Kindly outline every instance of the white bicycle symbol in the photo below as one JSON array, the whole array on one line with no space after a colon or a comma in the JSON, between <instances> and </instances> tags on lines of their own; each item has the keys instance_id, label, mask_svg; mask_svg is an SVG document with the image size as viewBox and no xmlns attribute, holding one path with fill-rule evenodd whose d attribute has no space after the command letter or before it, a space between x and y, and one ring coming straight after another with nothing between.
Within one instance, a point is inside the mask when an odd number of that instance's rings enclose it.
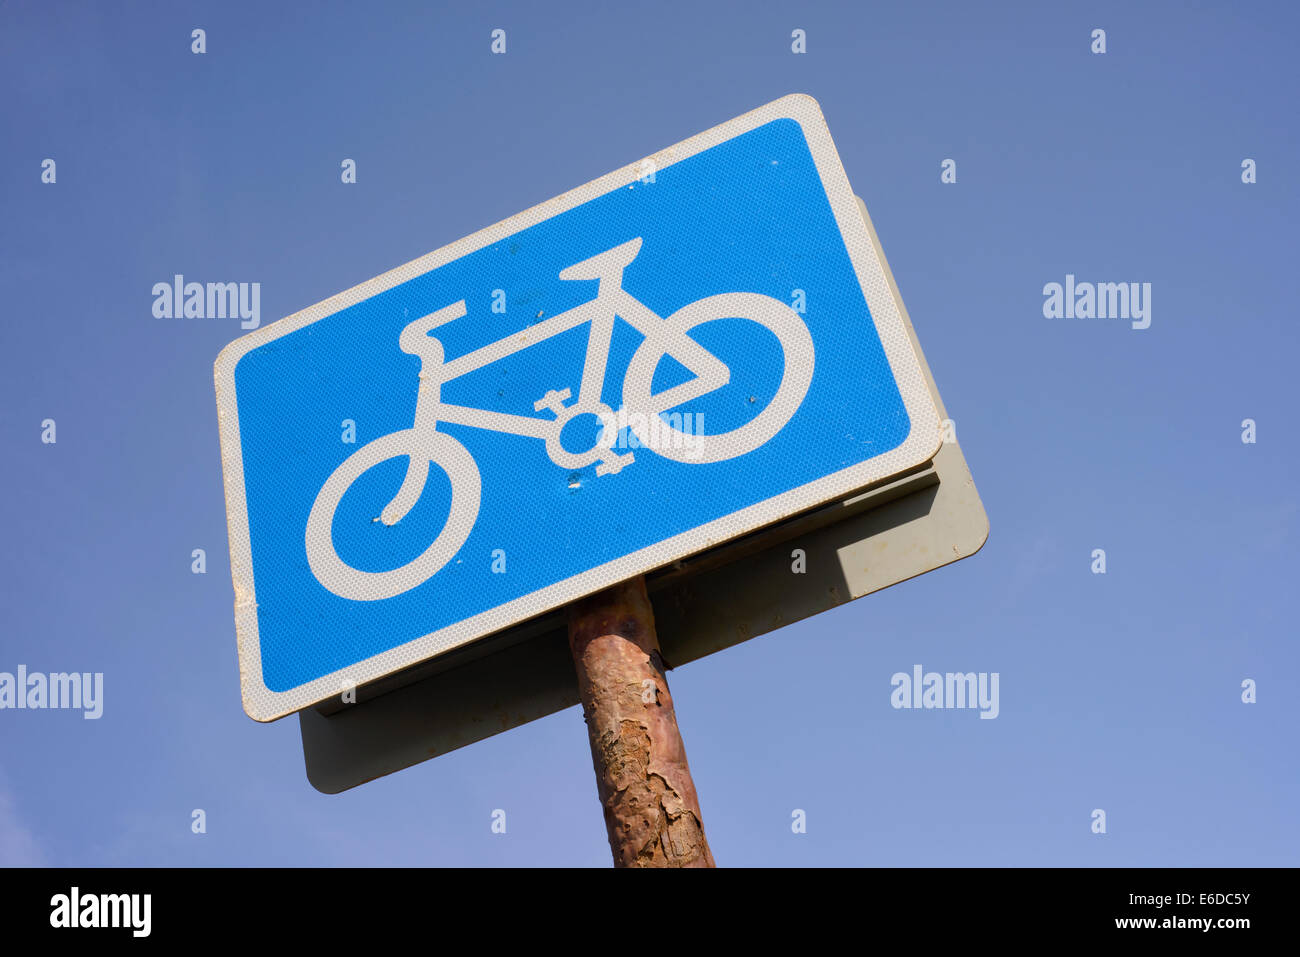
<instances>
[{"instance_id":1,"label":"white bicycle symbol","mask_svg":"<svg viewBox=\"0 0 1300 957\"><path fill-rule=\"evenodd\" d=\"M727 385L731 370L687 334L697 325L722 318L752 319L776 335L783 350L784 367L777 393L755 418L733 431L708 436L685 436L660 418L652 451L671 460L694 463L718 462L743 455L763 445L786 425L807 393L814 370L814 345L805 323L789 305L760 293L733 292L704 297L662 318L622 288L623 272L638 254L643 240L637 237L560 271L563 280L599 280L596 298L447 363L442 344L428 333L467 314L464 299L408 324L399 336L399 348L422 359L413 427L373 440L348 457L327 479L313 504L306 527L306 550L313 575L332 593L350 600L381 600L406 592L434 576L461 548L474 526L480 506L481 482L478 466L464 444L436 428L441 421L544 440L549 458L568 471L597 463L597 475L616 474L635 458L612 450L618 434L612 410L600 400L616 316L625 319L645 336L629 364L622 391L624 408L639 412L625 423L647 449L652 444L643 423L654 416ZM367 470L397 456L410 459L403 484L378 518L387 526L398 524L416 504L425 488L431 463L446 471L452 490L449 516L441 532L420 556L398 568L378 573L354 568L338 557L333 545L333 516L348 488ZM578 400L567 407L570 390L550 390L534 404L535 411L549 410L555 418L536 418L448 404L441 401L441 384L588 322L590 331ZM593 448L581 453L568 452L559 439L566 424L583 413L596 415L604 424ZM669 355L696 377L652 396L651 385L658 363Z\"/></svg>"}]
</instances>

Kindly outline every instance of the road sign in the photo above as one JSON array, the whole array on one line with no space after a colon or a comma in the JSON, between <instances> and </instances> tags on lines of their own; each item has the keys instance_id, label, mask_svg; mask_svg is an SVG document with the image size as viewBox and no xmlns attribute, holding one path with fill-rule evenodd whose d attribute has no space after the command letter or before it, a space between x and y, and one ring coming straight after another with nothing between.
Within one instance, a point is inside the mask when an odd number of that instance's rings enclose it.
<instances>
[{"instance_id":1,"label":"road sign","mask_svg":"<svg viewBox=\"0 0 1300 957\"><path fill-rule=\"evenodd\" d=\"M454 651L620 581L644 574L927 465L941 445L939 417L917 354L815 100L789 95L233 342L217 359L216 375L245 710L267 721Z\"/></svg>"},{"instance_id":2,"label":"road sign","mask_svg":"<svg viewBox=\"0 0 1300 957\"><path fill-rule=\"evenodd\" d=\"M664 657L679 666L974 554L986 541L990 526L953 428L928 467L679 563L648 578ZM441 670L394 689L380 685L361 690L357 704L300 711L300 726L308 779L320 791L334 794L578 704L578 688L561 615L552 613L434 662ZM920 347L864 204L857 201L941 418L948 415ZM793 550L804 553L804 572L792 574Z\"/></svg>"}]
</instances>

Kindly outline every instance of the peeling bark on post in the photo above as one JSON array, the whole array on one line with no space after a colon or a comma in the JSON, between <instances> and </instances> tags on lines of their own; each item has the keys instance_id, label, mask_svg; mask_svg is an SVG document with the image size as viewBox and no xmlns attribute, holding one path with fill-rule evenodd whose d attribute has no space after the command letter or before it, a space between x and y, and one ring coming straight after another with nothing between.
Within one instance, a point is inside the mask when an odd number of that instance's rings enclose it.
<instances>
[{"instance_id":1,"label":"peeling bark on post","mask_svg":"<svg viewBox=\"0 0 1300 957\"><path fill-rule=\"evenodd\" d=\"M610 844L616 867L714 867L714 862L705 837L697 794L691 777L668 686L644 579L639 577L571 605L568 631Z\"/></svg>"}]
</instances>

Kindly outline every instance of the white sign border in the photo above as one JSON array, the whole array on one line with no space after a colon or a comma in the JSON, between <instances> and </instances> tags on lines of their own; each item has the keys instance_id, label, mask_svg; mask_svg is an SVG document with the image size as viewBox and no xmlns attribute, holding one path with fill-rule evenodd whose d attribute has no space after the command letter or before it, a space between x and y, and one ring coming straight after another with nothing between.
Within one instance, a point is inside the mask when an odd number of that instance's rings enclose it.
<instances>
[{"instance_id":1,"label":"white sign border","mask_svg":"<svg viewBox=\"0 0 1300 957\"><path fill-rule=\"evenodd\" d=\"M214 368L228 524L242 693L245 712L257 721L272 721L420 662L624 580L646 572L928 462L940 448L942 437L936 408L818 103L809 95L792 93L648 157L653 167L640 160L457 241L231 342L220 352ZM900 446L882 455L834 473L496 607L281 693L267 688L263 681L234 374L240 358L254 349L641 178L645 167L658 171L776 119L794 119L802 128L911 422L911 432Z\"/></svg>"}]
</instances>

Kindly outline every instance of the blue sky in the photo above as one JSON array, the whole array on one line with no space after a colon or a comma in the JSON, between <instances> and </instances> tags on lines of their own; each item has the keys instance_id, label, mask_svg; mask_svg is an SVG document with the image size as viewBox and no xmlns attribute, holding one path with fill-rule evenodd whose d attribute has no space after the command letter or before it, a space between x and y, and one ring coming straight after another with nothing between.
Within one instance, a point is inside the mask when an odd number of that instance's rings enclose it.
<instances>
[{"instance_id":1,"label":"blue sky","mask_svg":"<svg viewBox=\"0 0 1300 957\"><path fill-rule=\"evenodd\" d=\"M581 713L575 708L335 797L318 794L305 780L296 720L256 725L241 710L211 363L239 321L155 319L151 287L174 276L260 282L263 323L288 314L790 91L818 98L855 191L866 200L991 520L990 542L975 557L676 670L669 675L715 858L724 865L1294 865L1300 862L1296 621L1295 282L1295 8L1286 4L838 4L740 3L590 4L130 4L9 3L0 8L0 303L1 525L0 670L104 672L104 717L92 722L71 711L0 711L0 864L608 865L609 859ZM1000 673L1001 712L892 710L890 676L920 663L928 670ZM1069 274L1086 281L1152 283L1152 324L1043 318L1043 286ZM207 575L190 574L192 548L207 549ZM490 55L490 30L507 30L507 54ZM339 183L343 158L357 160L357 184ZM807 834L790 832L791 809L807 810ZM189 52L193 28L207 30L207 54ZM1092 809L1107 810L1107 834L1090 832ZM1107 574L1091 574L1092 549L1106 549ZM1258 704L1241 703L1244 678L1258 681ZM1092 29L1106 29L1107 53L1090 53ZM943 159L957 160L957 183L939 182ZM1258 183L1241 183L1242 159L1257 161ZM489 830L495 808L508 811L506 835ZM206 810L207 834L191 833L192 809ZM57 421L57 445L39 440L45 418ZM40 182L44 158L57 160L57 183ZM793 29L806 30L807 54L790 52ZM1244 418L1257 420L1258 442L1241 443Z\"/></svg>"}]
</instances>

